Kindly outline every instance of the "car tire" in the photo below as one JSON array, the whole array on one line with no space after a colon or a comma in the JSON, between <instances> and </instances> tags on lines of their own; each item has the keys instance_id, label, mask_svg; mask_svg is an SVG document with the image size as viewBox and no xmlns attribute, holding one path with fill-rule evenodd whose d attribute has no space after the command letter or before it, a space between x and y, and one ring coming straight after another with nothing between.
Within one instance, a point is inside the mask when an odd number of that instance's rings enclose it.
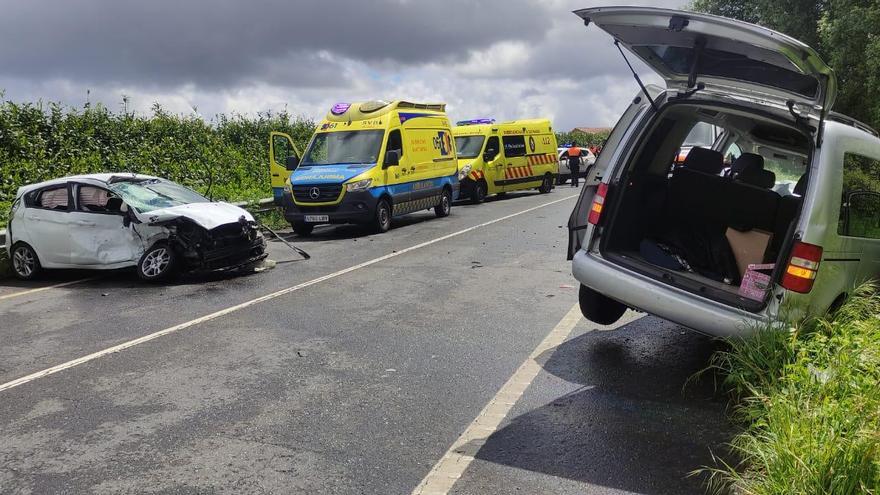
<instances>
[{"instance_id":1,"label":"car tire","mask_svg":"<svg viewBox=\"0 0 880 495\"><path fill-rule=\"evenodd\" d=\"M470 198L472 203L477 204L484 202L487 195L487 187L486 183L481 180L475 183L472 189L470 194Z\"/></svg>"},{"instance_id":2,"label":"car tire","mask_svg":"<svg viewBox=\"0 0 880 495\"><path fill-rule=\"evenodd\" d=\"M375 217L373 225L373 230L377 233L384 233L391 229L392 208L390 202L385 197L379 200L376 208Z\"/></svg>"},{"instance_id":3,"label":"car tire","mask_svg":"<svg viewBox=\"0 0 880 495\"><path fill-rule=\"evenodd\" d=\"M553 182L551 174L548 173L544 175L541 185L538 189L539 193L546 194L551 192L553 188Z\"/></svg>"},{"instance_id":4,"label":"car tire","mask_svg":"<svg viewBox=\"0 0 880 495\"><path fill-rule=\"evenodd\" d=\"M448 188L444 188L441 194L440 202L434 209L435 215L440 218L449 216L451 212L452 204L452 194Z\"/></svg>"},{"instance_id":5,"label":"car tire","mask_svg":"<svg viewBox=\"0 0 880 495\"><path fill-rule=\"evenodd\" d=\"M602 325L609 325L614 323L619 320L626 310L627 306L587 287L580 284L579 297L579 306L584 317L593 322Z\"/></svg>"},{"instance_id":6,"label":"car tire","mask_svg":"<svg viewBox=\"0 0 880 495\"><path fill-rule=\"evenodd\" d=\"M152 282L167 280L172 277L176 270L177 260L177 254L167 242L159 242L150 247L141 257L136 268L139 278L145 281Z\"/></svg>"},{"instance_id":7,"label":"car tire","mask_svg":"<svg viewBox=\"0 0 880 495\"><path fill-rule=\"evenodd\" d=\"M304 237L309 236L313 232L315 225L302 222L295 222L290 224L294 232L299 236Z\"/></svg>"},{"instance_id":8,"label":"car tire","mask_svg":"<svg viewBox=\"0 0 880 495\"><path fill-rule=\"evenodd\" d=\"M10 260L12 271L16 278L23 280L32 280L38 276L42 269L38 256L31 246L23 242L19 242L12 247Z\"/></svg>"}]
</instances>

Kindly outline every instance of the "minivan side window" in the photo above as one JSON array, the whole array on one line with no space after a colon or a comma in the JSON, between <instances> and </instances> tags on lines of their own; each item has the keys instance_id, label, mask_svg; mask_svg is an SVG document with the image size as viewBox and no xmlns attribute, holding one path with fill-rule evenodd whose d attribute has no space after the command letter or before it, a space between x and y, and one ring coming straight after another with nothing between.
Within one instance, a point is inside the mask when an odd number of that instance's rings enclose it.
<instances>
[{"instance_id":1,"label":"minivan side window","mask_svg":"<svg viewBox=\"0 0 880 495\"><path fill-rule=\"evenodd\" d=\"M504 136L502 140L504 148L504 153L506 157L518 157L526 155L526 148L524 136Z\"/></svg>"},{"instance_id":2,"label":"minivan side window","mask_svg":"<svg viewBox=\"0 0 880 495\"><path fill-rule=\"evenodd\" d=\"M844 157L843 178L843 191L838 226L838 234L855 237L880 239L880 160L874 159L851 153L846 153Z\"/></svg>"}]
</instances>

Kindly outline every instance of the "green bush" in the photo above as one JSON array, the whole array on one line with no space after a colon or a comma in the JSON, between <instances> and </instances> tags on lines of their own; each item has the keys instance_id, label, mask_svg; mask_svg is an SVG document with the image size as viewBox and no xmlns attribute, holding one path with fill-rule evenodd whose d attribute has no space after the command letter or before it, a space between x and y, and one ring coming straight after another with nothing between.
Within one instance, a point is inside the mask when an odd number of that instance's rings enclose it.
<instances>
[{"instance_id":1,"label":"green bush","mask_svg":"<svg viewBox=\"0 0 880 495\"><path fill-rule=\"evenodd\" d=\"M292 118L287 113L258 115L252 118L239 115L221 115L209 122L195 116L172 115L156 104L150 116L111 112L101 105L80 109L66 108L56 103L17 103L6 101L0 103L0 225L4 225L16 190L22 185L74 174L102 172L135 172L161 176L184 184L212 198L232 201L257 199L271 196L268 168L268 138L270 130L289 133L300 148L304 148L315 127L314 122L304 118Z\"/></svg>"},{"instance_id":2,"label":"green bush","mask_svg":"<svg viewBox=\"0 0 880 495\"><path fill-rule=\"evenodd\" d=\"M725 383L735 398L735 418L744 428L732 441L733 455L741 462L724 464L721 469L712 469L711 486L720 491L749 494L880 494L880 298L874 285L866 284L856 290L844 305L830 316L812 320L794 327L790 333L768 328L745 340L733 340L729 350L718 353L713 360L713 366L725 375Z\"/></svg>"}]
</instances>

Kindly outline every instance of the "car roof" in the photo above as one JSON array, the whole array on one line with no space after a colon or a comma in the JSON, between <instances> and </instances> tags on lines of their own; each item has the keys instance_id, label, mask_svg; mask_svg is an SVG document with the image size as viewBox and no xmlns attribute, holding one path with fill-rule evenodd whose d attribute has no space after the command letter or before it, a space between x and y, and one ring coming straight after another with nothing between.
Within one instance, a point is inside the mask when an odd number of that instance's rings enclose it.
<instances>
[{"instance_id":1,"label":"car roof","mask_svg":"<svg viewBox=\"0 0 880 495\"><path fill-rule=\"evenodd\" d=\"M18 190L17 197L34 190L52 186L65 184L71 181L92 183L96 185L106 185L115 177L124 177L140 179L161 179L158 177L141 174L119 172L117 173L103 173L74 175L22 186Z\"/></svg>"}]
</instances>

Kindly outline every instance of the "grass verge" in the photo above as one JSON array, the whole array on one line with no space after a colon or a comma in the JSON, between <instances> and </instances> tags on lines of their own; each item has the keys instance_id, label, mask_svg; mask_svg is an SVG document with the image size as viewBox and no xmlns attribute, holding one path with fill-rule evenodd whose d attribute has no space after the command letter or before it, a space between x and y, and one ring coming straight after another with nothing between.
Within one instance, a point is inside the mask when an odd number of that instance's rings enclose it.
<instances>
[{"instance_id":1,"label":"grass verge","mask_svg":"<svg viewBox=\"0 0 880 495\"><path fill-rule=\"evenodd\" d=\"M721 372L734 402L734 420L744 428L732 441L732 454L739 462L718 461L720 467L710 468L710 491L761 495L770 494L880 494L880 297L874 284L866 284L856 289L845 304L831 315L794 325L789 333L766 329L747 339L732 341L730 348L714 355L711 367Z\"/></svg>"}]
</instances>

